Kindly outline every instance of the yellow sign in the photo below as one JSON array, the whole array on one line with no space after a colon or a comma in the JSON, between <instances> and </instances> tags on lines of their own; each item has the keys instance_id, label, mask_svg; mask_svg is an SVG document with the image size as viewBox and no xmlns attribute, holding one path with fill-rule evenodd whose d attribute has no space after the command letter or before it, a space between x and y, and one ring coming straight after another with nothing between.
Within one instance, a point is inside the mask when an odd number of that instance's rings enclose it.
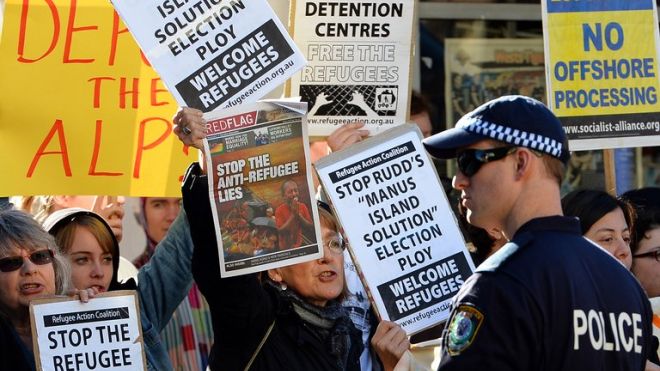
<instances>
[{"instance_id":1,"label":"yellow sign","mask_svg":"<svg viewBox=\"0 0 660 371\"><path fill-rule=\"evenodd\" d=\"M104 0L7 0L0 50L0 154L4 176L0 186L0 196L42 194L90 194L145 196L180 196L180 180L188 164L196 158L196 150L185 148L172 132L172 118L178 106L148 62L108 1Z\"/></svg>"},{"instance_id":2,"label":"yellow sign","mask_svg":"<svg viewBox=\"0 0 660 371\"><path fill-rule=\"evenodd\" d=\"M547 0L543 2L544 33L546 48L546 70L548 85L548 105L562 121L573 150L629 147L660 144L660 123L657 118L660 111L660 88L658 48L659 43L655 0L558 1Z\"/></svg>"}]
</instances>

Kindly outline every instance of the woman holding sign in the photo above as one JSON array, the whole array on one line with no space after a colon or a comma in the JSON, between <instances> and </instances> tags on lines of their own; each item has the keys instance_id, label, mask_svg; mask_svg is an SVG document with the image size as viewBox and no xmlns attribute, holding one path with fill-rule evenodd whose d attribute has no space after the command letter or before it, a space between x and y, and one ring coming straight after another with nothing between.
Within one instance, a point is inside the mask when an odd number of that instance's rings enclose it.
<instances>
[{"instance_id":1,"label":"woman holding sign","mask_svg":"<svg viewBox=\"0 0 660 371\"><path fill-rule=\"evenodd\" d=\"M138 272L139 286L132 279L122 283L118 282L119 246L110 226L100 215L85 209L77 208L70 208L54 212L44 221L44 227L52 234L72 265L72 284L78 288L93 288L101 292L119 290L137 290L140 304L140 319L148 369L162 371L172 370L172 366L159 334L171 318L173 313L188 292L192 279L190 264L192 244L184 215L180 214L172 225L166 238L162 240L148 264L142 267Z\"/></svg>"},{"instance_id":2,"label":"woman holding sign","mask_svg":"<svg viewBox=\"0 0 660 371\"><path fill-rule=\"evenodd\" d=\"M67 293L69 285L69 267L67 261L61 254L53 238L41 228L37 222L29 215L17 210L0 211L0 370L34 370L36 366L32 352L33 343L30 322L29 306L31 299ZM94 289L76 292L84 303L96 294Z\"/></svg>"},{"instance_id":3,"label":"woman holding sign","mask_svg":"<svg viewBox=\"0 0 660 371\"><path fill-rule=\"evenodd\" d=\"M224 278L220 276L218 249L208 196L208 183L201 167L194 163L186 174L183 187L184 207L188 216L195 247L192 264L193 274L211 309L215 339L209 360L210 370L359 370L362 347L361 334L353 325L340 303L345 291L343 252L346 246L335 217L324 207L319 208L324 254L320 259L269 270L261 275L253 274ZM397 325L389 322L381 322L371 342L385 369L392 369L409 345L405 332ZM184 143L202 149L205 132L203 118L200 111L184 108L175 118L175 132Z\"/></svg>"}]
</instances>

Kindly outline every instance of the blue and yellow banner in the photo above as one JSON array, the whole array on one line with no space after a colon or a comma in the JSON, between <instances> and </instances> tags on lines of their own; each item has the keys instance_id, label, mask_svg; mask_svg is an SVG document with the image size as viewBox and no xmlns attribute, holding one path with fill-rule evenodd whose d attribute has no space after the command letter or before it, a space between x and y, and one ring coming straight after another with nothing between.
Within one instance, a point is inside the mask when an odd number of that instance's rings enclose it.
<instances>
[{"instance_id":1,"label":"blue and yellow banner","mask_svg":"<svg viewBox=\"0 0 660 371\"><path fill-rule=\"evenodd\" d=\"M0 46L0 152L4 177L0 185L0 196L40 194L91 194L145 196L180 196L180 179L187 165L196 158L196 151L185 148L172 133L172 118L178 108L176 103L148 62L108 1L101 0L7 0L5 5L4 24Z\"/></svg>"},{"instance_id":2,"label":"blue and yellow banner","mask_svg":"<svg viewBox=\"0 0 660 371\"><path fill-rule=\"evenodd\" d=\"M548 101L549 106L561 120L569 138L571 150L578 150L643 146L660 144L660 88L657 15L655 2L651 0L636 0L568 1L544 0L543 5L543 15Z\"/></svg>"}]
</instances>

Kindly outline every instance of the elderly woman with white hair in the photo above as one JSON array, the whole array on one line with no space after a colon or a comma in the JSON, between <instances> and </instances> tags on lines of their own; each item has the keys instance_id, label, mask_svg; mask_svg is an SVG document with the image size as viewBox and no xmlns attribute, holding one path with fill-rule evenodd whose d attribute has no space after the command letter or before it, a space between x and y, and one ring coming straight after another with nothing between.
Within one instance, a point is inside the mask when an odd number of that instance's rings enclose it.
<instances>
[{"instance_id":1,"label":"elderly woman with white hair","mask_svg":"<svg viewBox=\"0 0 660 371\"><path fill-rule=\"evenodd\" d=\"M89 297L93 297L96 293L94 289L69 292L70 271L67 259L63 257L53 238L29 215L17 210L0 211L0 370L35 370L35 363L32 350L33 343L30 323L29 304L33 299L67 293L79 294L82 301L86 302Z\"/></svg>"}]
</instances>

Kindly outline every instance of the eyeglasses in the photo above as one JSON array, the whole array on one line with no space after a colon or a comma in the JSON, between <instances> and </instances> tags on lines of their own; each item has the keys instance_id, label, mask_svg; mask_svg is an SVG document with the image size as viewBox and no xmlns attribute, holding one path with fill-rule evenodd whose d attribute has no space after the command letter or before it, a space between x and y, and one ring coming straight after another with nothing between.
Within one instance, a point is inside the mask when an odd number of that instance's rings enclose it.
<instances>
[{"instance_id":1,"label":"eyeglasses","mask_svg":"<svg viewBox=\"0 0 660 371\"><path fill-rule=\"evenodd\" d=\"M337 237L334 237L328 240L324 241L324 246L328 247L330 251L331 251L336 254L343 254L343 252L346 248L346 244L343 239L339 234Z\"/></svg>"},{"instance_id":2,"label":"eyeglasses","mask_svg":"<svg viewBox=\"0 0 660 371\"><path fill-rule=\"evenodd\" d=\"M458 168L465 176L470 177L477 173L481 166L486 163L502 159L516 151L518 147L512 146L504 147L489 149L466 149L457 154L457 160Z\"/></svg>"},{"instance_id":3,"label":"eyeglasses","mask_svg":"<svg viewBox=\"0 0 660 371\"><path fill-rule=\"evenodd\" d=\"M656 261L660 262L660 250L656 250L654 251L650 251L648 252L635 255L633 255L634 258L638 258L651 257L655 258Z\"/></svg>"},{"instance_id":4,"label":"eyeglasses","mask_svg":"<svg viewBox=\"0 0 660 371\"><path fill-rule=\"evenodd\" d=\"M24 262L24 256L15 256L13 257L8 257L0 259L0 271L5 272L11 272L19 269L23 266ZM52 263L54 256L53 250L45 249L32 252L28 257L31 262L37 265L43 265L47 264Z\"/></svg>"}]
</instances>

